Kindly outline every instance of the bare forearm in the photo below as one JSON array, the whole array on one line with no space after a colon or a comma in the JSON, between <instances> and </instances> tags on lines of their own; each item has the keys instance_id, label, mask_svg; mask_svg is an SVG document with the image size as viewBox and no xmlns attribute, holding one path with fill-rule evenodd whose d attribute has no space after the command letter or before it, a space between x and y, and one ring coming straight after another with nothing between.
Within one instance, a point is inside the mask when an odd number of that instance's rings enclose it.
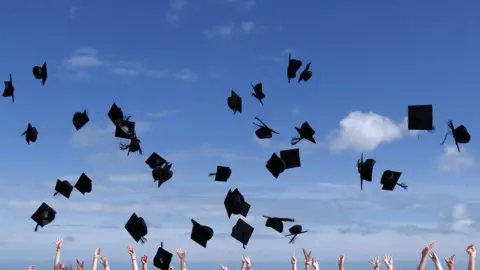
<instances>
[{"instance_id":1,"label":"bare forearm","mask_svg":"<svg viewBox=\"0 0 480 270\"><path fill-rule=\"evenodd\" d=\"M470 256L469 260L468 269L469 270L475 270L475 262L476 256Z\"/></svg>"},{"instance_id":2,"label":"bare forearm","mask_svg":"<svg viewBox=\"0 0 480 270\"><path fill-rule=\"evenodd\" d=\"M145 263L143 263L142 266L142 270L149 270L147 268L147 264Z\"/></svg>"},{"instance_id":3,"label":"bare forearm","mask_svg":"<svg viewBox=\"0 0 480 270\"><path fill-rule=\"evenodd\" d=\"M443 268L440 261L436 261L435 264L436 269L439 270L443 270Z\"/></svg>"},{"instance_id":4,"label":"bare forearm","mask_svg":"<svg viewBox=\"0 0 480 270\"><path fill-rule=\"evenodd\" d=\"M292 263L292 270L297 270L297 268L296 263Z\"/></svg>"},{"instance_id":5,"label":"bare forearm","mask_svg":"<svg viewBox=\"0 0 480 270\"><path fill-rule=\"evenodd\" d=\"M344 266L343 263L341 263L338 265L338 269L340 270L344 270Z\"/></svg>"},{"instance_id":6,"label":"bare forearm","mask_svg":"<svg viewBox=\"0 0 480 270\"><path fill-rule=\"evenodd\" d=\"M182 270L186 270L187 268L185 259L181 259L180 262L180 269Z\"/></svg>"},{"instance_id":7,"label":"bare forearm","mask_svg":"<svg viewBox=\"0 0 480 270\"><path fill-rule=\"evenodd\" d=\"M110 270L109 264L107 262L104 266L104 270Z\"/></svg>"},{"instance_id":8,"label":"bare forearm","mask_svg":"<svg viewBox=\"0 0 480 270\"><path fill-rule=\"evenodd\" d=\"M97 258L98 257L94 256L92 264L92 268L90 269L95 270L97 269Z\"/></svg>"},{"instance_id":9,"label":"bare forearm","mask_svg":"<svg viewBox=\"0 0 480 270\"><path fill-rule=\"evenodd\" d=\"M135 255L134 254L131 258L132 262L132 270L138 270L138 267Z\"/></svg>"},{"instance_id":10,"label":"bare forearm","mask_svg":"<svg viewBox=\"0 0 480 270\"><path fill-rule=\"evenodd\" d=\"M57 248L56 251L54 262L54 270L57 270L59 265L60 259L61 255L60 257L60 253L61 253L59 248Z\"/></svg>"},{"instance_id":11,"label":"bare forearm","mask_svg":"<svg viewBox=\"0 0 480 270\"><path fill-rule=\"evenodd\" d=\"M306 263L305 266L305 270L309 270L311 265L308 263Z\"/></svg>"},{"instance_id":12,"label":"bare forearm","mask_svg":"<svg viewBox=\"0 0 480 270\"><path fill-rule=\"evenodd\" d=\"M251 264L249 263L247 263L247 268L246 266L247 270L251 270L252 268L251 269Z\"/></svg>"},{"instance_id":13,"label":"bare forearm","mask_svg":"<svg viewBox=\"0 0 480 270\"><path fill-rule=\"evenodd\" d=\"M245 263L242 262L241 267L240 269L243 270L245 270Z\"/></svg>"},{"instance_id":14,"label":"bare forearm","mask_svg":"<svg viewBox=\"0 0 480 270\"><path fill-rule=\"evenodd\" d=\"M422 256L422 257L419 264L417 268L417 270L425 270L426 258L426 256Z\"/></svg>"}]
</instances>

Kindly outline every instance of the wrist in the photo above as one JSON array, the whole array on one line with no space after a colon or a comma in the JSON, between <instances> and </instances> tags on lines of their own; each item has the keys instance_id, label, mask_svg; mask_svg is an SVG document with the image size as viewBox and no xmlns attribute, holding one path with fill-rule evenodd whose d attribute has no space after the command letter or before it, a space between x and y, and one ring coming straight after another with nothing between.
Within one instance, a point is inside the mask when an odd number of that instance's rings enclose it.
<instances>
[{"instance_id":1,"label":"wrist","mask_svg":"<svg viewBox=\"0 0 480 270\"><path fill-rule=\"evenodd\" d=\"M133 260L136 260L136 256L132 255L134 256L131 256L132 261Z\"/></svg>"}]
</instances>

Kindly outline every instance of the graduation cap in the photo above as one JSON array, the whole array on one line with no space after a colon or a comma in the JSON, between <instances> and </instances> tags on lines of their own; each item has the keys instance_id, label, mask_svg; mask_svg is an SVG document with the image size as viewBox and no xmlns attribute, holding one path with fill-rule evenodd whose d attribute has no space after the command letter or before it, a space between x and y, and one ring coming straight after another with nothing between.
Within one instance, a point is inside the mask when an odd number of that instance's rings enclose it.
<instances>
[{"instance_id":1,"label":"graduation cap","mask_svg":"<svg viewBox=\"0 0 480 270\"><path fill-rule=\"evenodd\" d=\"M408 105L408 130L419 130L432 131L434 130L433 121L433 105Z\"/></svg>"},{"instance_id":2,"label":"graduation cap","mask_svg":"<svg viewBox=\"0 0 480 270\"><path fill-rule=\"evenodd\" d=\"M377 160L373 159L369 159L363 160L363 152L361 155L361 159L357 161L357 169L360 176L361 190L363 190L363 181L367 181L371 182L372 180L372 175L374 166Z\"/></svg>"},{"instance_id":3,"label":"graduation cap","mask_svg":"<svg viewBox=\"0 0 480 270\"><path fill-rule=\"evenodd\" d=\"M285 165L285 169L290 169L294 168L301 167L300 154L300 150L298 148L294 149L284 150L280 151L280 157L283 161Z\"/></svg>"},{"instance_id":4,"label":"graduation cap","mask_svg":"<svg viewBox=\"0 0 480 270\"><path fill-rule=\"evenodd\" d=\"M280 233L283 233L283 222L293 222L296 220L289 218L282 218L274 217L264 216L262 217L267 218L265 226L268 227L269 227Z\"/></svg>"},{"instance_id":5,"label":"graduation cap","mask_svg":"<svg viewBox=\"0 0 480 270\"><path fill-rule=\"evenodd\" d=\"M136 152L138 151L140 155L143 155L143 152L140 145L141 141L135 136L130 139L130 143L129 144L125 144L121 142L120 141L119 146L120 150L127 151L127 156L129 156L130 152Z\"/></svg>"},{"instance_id":6,"label":"graduation cap","mask_svg":"<svg viewBox=\"0 0 480 270\"><path fill-rule=\"evenodd\" d=\"M166 160L155 152L154 152L146 159L145 163L152 169L155 169L156 167L161 166L167 162Z\"/></svg>"},{"instance_id":7,"label":"graduation cap","mask_svg":"<svg viewBox=\"0 0 480 270\"><path fill-rule=\"evenodd\" d=\"M215 175L215 181L218 181L225 182L230 178L232 171L230 167L224 166L217 166L216 173L210 173L209 176L211 176Z\"/></svg>"},{"instance_id":8,"label":"graduation cap","mask_svg":"<svg viewBox=\"0 0 480 270\"><path fill-rule=\"evenodd\" d=\"M74 187L83 195L86 193L90 193L92 190L92 180L84 173L83 172L77 181Z\"/></svg>"},{"instance_id":9,"label":"graduation cap","mask_svg":"<svg viewBox=\"0 0 480 270\"><path fill-rule=\"evenodd\" d=\"M229 218L230 218L232 214L237 215L241 215L245 217L247 217L248 213L250 209L250 204L246 202L244 197L237 188L232 192L230 188L225 198L224 203L227 214Z\"/></svg>"},{"instance_id":10,"label":"graduation cap","mask_svg":"<svg viewBox=\"0 0 480 270\"><path fill-rule=\"evenodd\" d=\"M290 80L296 78L296 74L297 72L300 68L303 62L297 59L293 59L291 58L291 54L289 54L289 60L287 70L288 81L290 84Z\"/></svg>"},{"instance_id":11,"label":"graduation cap","mask_svg":"<svg viewBox=\"0 0 480 270\"><path fill-rule=\"evenodd\" d=\"M254 86L251 82L251 85L254 91L254 93L252 93L252 96L259 100L263 107L263 99L265 98L265 94L263 92L263 86L261 82L255 85Z\"/></svg>"},{"instance_id":12,"label":"graduation cap","mask_svg":"<svg viewBox=\"0 0 480 270\"><path fill-rule=\"evenodd\" d=\"M47 62L45 61L41 67L39 66L34 66L32 70L32 72L35 78L37 79L41 79L42 81L42 85L44 85L46 81L48 76L47 69Z\"/></svg>"},{"instance_id":13,"label":"graduation cap","mask_svg":"<svg viewBox=\"0 0 480 270\"><path fill-rule=\"evenodd\" d=\"M14 102L14 93L15 89L13 85L12 76L10 73L10 80L8 81L4 81L5 87L4 86L4 91L2 95L4 97L12 97L12 102Z\"/></svg>"},{"instance_id":14,"label":"graduation cap","mask_svg":"<svg viewBox=\"0 0 480 270\"><path fill-rule=\"evenodd\" d=\"M38 229L38 227L42 227L42 228L46 225L50 224L54 220L56 215L56 211L44 202L41 205L35 212L31 217L32 220L37 223L37 224L34 230L36 232Z\"/></svg>"},{"instance_id":15,"label":"graduation cap","mask_svg":"<svg viewBox=\"0 0 480 270\"><path fill-rule=\"evenodd\" d=\"M26 135L25 136L25 137L27 144L31 144L29 143L31 142L35 143L38 137L38 131L36 127L34 127L29 123L26 131L22 133L22 136Z\"/></svg>"},{"instance_id":16,"label":"graduation cap","mask_svg":"<svg viewBox=\"0 0 480 270\"><path fill-rule=\"evenodd\" d=\"M205 248L206 248L207 244L208 241L213 237L214 233L213 229L211 227L199 224L199 223L192 219L191 219L193 226L191 234L191 240L192 240L200 245Z\"/></svg>"},{"instance_id":17,"label":"graduation cap","mask_svg":"<svg viewBox=\"0 0 480 270\"><path fill-rule=\"evenodd\" d=\"M252 123L258 127L259 127L255 132L256 135L258 139L269 139L273 137L273 134L271 133L280 134L269 127L262 121L257 117L255 117L255 120L259 121L261 124L261 125L254 123Z\"/></svg>"},{"instance_id":18,"label":"graduation cap","mask_svg":"<svg viewBox=\"0 0 480 270\"><path fill-rule=\"evenodd\" d=\"M283 173L286 168L286 165L284 161L275 153L273 153L269 160L267 162L266 167L269 172L276 178L278 178L281 173Z\"/></svg>"},{"instance_id":19,"label":"graduation cap","mask_svg":"<svg viewBox=\"0 0 480 270\"><path fill-rule=\"evenodd\" d=\"M254 229L253 227L241 219L239 217L236 224L232 227L232 231L231 236L232 237L241 243L242 243L244 250L246 245L247 246L250 239L253 233Z\"/></svg>"},{"instance_id":20,"label":"graduation cap","mask_svg":"<svg viewBox=\"0 0 480 270\"><path fill-rule=\"evenodd\" d=\"M89 122L89 118L86 110L82 111L84 112L75 112L72 120L73 124L77 131L82 128L85 124Z\"/></svg>"},{"instance_id":21,"label":"graduation cap","mask_svg":"<svg viewBox=\"0 0 480 270\"><path fill-rule=\"evenodd\" d=\"M155 181L153 182L158 181L158 187L159 187L164 183L169 180L173 177L173 172L170 168L174 165L173 164L168 162L166 163L165 163L161 166L159 166L152 170L152 176L154 180Z\"/></svg>"},{"instance_id":22,"label":"graduation cap","mask_svg":"<svg viewBox=\"0 0 480 270\"><path fill-rule=\"evenodd\" d=\"M227 98L227 103L230 109L232 110L234 114L238 111L238 112L242 113L242 98L233 90L231 90L231 96Z\"/></svg>"},{"instance_id":23,"label":"graduation cap","mask_svg":"<svg viewBox=\"0 0 480 270\"><path fill-rule=\"evenodd\" d=\"M298 80L298 82L299 84L302 80L306 82L312 77L312 71L309 70L310 66L311 66L311 62L309 62L306 66L304 70L301 73Z\"/></svg>"},{"instance_id":24,"label":"graduation cap","mask_svg":"<svg viewBox=\"0 0 480 270\"><path fill-rule=\"evenodd\" d=\"M313 137L314 133L315 135L315 130L310 126L308 122L304 122L301 126L300 128L296 127L295 128L297 131L300 137L293 137L291 140L291 145L295 145L296 144L303 139L305 139L315 144L317 143Z\"/></svg>"},{"instance_id":25,"label":"graduation cap","mask_svg":"<svg viewBox=\"0 0 480 270\"><path fill-rule=\"evenodd\" d=\"M61 180L57 179L56 183L54 196L55 196L59 193L69 199L70 196L72 191L73 191L73 187L69 181L65 180Z\"/></svg>"},{"instance_id":26,"label":"graduation cap","mask_svg":"<svg viewBox=\"0 0 480 270\"><path fill-rule=\"evenodd\" d=\"M131 139L136 136L135 135L135 122L131 121L129 121L130 117L130 116L125 119L118 122L120 123L116 125L115 130L115 136L116 138L127 139Z\"/></svg>"},{"instance_id":27,"label":"graduation cap","mask_svg":"<svg viewBox=\"0 0 480 270\"><path fill-rule=\"evenodd\" d=\"M143 245L147 240L145 237L148 233L147 225L146 225L145 221L142 217L138 217L134 212L125 225L125 228L127 231L133 238L138 244L139 240Z\"/></svg>"},{"instance_id":28,"label":"graduation cap","mask_svg":"<svg viewBox=\"0 0 480 270\"><path fill-rule=\"evenodd\" d=\"M450 131L446 133L444 139L441 144L442 145L445 143L446 139L449 134L452 134L453 137L457 148L458 152L460 152L460 149L459 144L466 144L470 142L471 138L471 136L464 125L461 125L455 128L451 119L450 121L449 119L448 126L450 129Z\"/></svg>"},{"instance_id":29,"label":"graduation cap","mask_svg":"<svg viewBox=\"0 0 480 270\"><path fill-rule=\"evenodd\" d=\"M173 254L164 249L163 248L163 242L162 242L160 247L159 247L153 260L153 265L159 269L164 270L169 270L169 269L173 255Z\"/></svg>"},{"instance_id":30,"label":"graduation cap","mask_svg":"<svg viewBox=\"0 0 480 270\"><path fill-rule=\"evenodd\" d=\"M122 109L115 104L117 103L113 103L108 113L109 114L107 114L111 121L115 126L119 125L124 119L124 115Z\"/></svg>"},{"instance_id":31,"label":"graduation cap","mask_svg":"<svg viewBox=\"0 0 480 270\"><path fill-rule=\"evenodd\" d=\"M295 241L296 237L300 234L306 233L309 231L303 231L302 226L297 224L297 225L292 226L289 230L290 234L285 236L287 237L294 236L290 239L289 243L293 244Z\"/></svg>"},{"instance_id":32,"label":"graduation cap","mask_svg":"<svg viewBox=\"0 0 480 270\"><path fill-rule=\"evenodd\" d=\"M396 185L397 185L403 188L403 189L407 189L408 185L405 183L398 183L399 180L402 174L402 172L398 172L389 170L385 170L381 178L381 184L383 185L382 190L384 190L393 191Z\"/></svg>"}]
</instances>

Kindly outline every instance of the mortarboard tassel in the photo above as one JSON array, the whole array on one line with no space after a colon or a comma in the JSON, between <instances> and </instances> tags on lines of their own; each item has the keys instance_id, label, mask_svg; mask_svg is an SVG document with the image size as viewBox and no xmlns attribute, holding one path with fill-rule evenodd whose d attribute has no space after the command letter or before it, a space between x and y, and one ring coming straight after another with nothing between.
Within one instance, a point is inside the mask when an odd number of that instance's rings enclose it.
<instances>
[{"instance_id":1,"label":"mortarboard tassel","mask_svg":"<svg viewBox=\"0 0 480 270\"><path fill-rule=\"evenodd\" d=\"M295 235L290 239L289 243L292 244L296 243L295 242L295 238L296 240L297 235Z\"/></svg>"},{"instance_id":2,"label":"mortarboard tassel","mask_svg":"<svg viewBox=\"0 0 480 270\"><path fill-rule=\"evenodd\" d=\"M408 185L404 182L405 183L397 183L397 185L406 190L408 189Z\"/></svg>"},{"instance_id":3,"label":"mortarboard tassel","mask_svg":"<svg viewBox=\"0 0 480 270\"><path fill-rule=\"evenodd\" d=\"M452 121L449 121L448 123L448 127L452 130L450 131L449 131L446 133L444 138L441 144L439 145L444 145L445 142L448 136L448 135L452 134L453 135L454 126L453 125Z\"/></svg>"},{"instance_id":4,"label":"mortarboard tassel","mask_svg":"<svg viewBox=\"0 0 480 270\"><path fill-rule=\"evenodd\" d=\"M54 193L53 196L56 196L59 192L58 191Z\"/></svg>"},{"instance_id":5,"label":"mortarboard tassel","mask_svg":"<svg viewBox=\"0 0 480 270\"><path fill-rule=\"evenodd\" d=\"M292 147L294 145L295 145L303 139L304 138L292 137L291 142Z\"/></svg>"},{"instance_id":6,"label":"mortarboard tassel","mask_svg":"<svg viewBox=\"0 0 480 270\"><path fill-rule=\"evenodd\" d=\"M35 227L34 231L37 232L38 228L39 228L40 224L37 224Z\"/></svg>"},{"instance_id":7,"label":"mortarboard tassel","mask_svg":"<svg viewBox=\"0 0 480 270\"><path fill-rule=\"evenodd\" d=\"M213 176L217 174L215 173L210 173L209 176Z\"/></svg>"},{"instance_id":8,"label":"mortarboard tassel","mask_svg":"<svg viewBox=\"0 0 480 270\"><path fill-rule=\"evenodd\" d=\"M146 243L147 241L148 240L144 237L142 237L141 236L140 241L142 245Z\"/></svg>"}]
</instances>

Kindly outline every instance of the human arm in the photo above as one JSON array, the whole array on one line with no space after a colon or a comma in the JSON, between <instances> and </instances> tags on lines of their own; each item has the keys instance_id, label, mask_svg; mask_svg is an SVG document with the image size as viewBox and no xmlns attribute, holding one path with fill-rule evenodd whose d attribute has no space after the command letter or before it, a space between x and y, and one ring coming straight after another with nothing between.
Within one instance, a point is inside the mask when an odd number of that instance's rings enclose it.
<instances>
[{"instance_id":1,"label":"human arm","mask_svg":"<svg viewBox=\"0 0 480 270\"><path fill-rule=\"evenodd\" d=\"M247 270L251 270L252 269L251 266L251 257L249 256L242 256L244 261L245 261L246 267Z\"/></svg>"},{"instance_id":2,"label":"human arm","mask_svg":"<svg viewBox=\"0 0 480 270\"><path fill-rule=\"evenodd\" d=\"M472 245L467 246L466 251L469 256L469 259L468 270L475 270L475 265L476 253L476 249L475 245L471 244Z\"/></svg>"},{"instance_id":3,"label":"human arm","mask_svg":"<svg viewBox=\"0 0 480 270\"><path fill-rule=\"evenodd\" d=\"M61 239L57 239L56 242L56 252L54 262L54 270L58 270L59 265L60 261L60 257L61 251L60 253L61 248L63 245L63 240Z\"/></svg>"},{"instance_id":4,"label":"human arm","mask_svg":"<svg viewBox=\"0 0 480 270\"><path fill-rule=\"evenodd\" d=\"M421 259L417 268L417 270L425 270L425 267L427 256L431 249L433 248L434 244L435 243L430 243L429 245L425 246L421 253Z\"/></svg>"},{"instance_id":5,"label":"human arm","mask_svg":"<svg viewBox=\"0 0 480 270\"><path fill-rule=\"evenodd\" d=\"M449 258L450 259L444 258L446 264L448 268L448 270L454 270L454 259L455 255L453 255Z\"/></svg>"},{"instance_id":6,"label":"human arm","mask_svg":"<svg viewBox=\"0 0 480 270\"><path fill-rule=\"evenodd\" d=\"M186 270L186 259L185 261L186 254L186 250L182 250L181 248L176 248L176 252L178 257L179 257L180 261L180 270Z\"/></svg>"},{"instance_id":7,"label":"human arm","mask_svg":"<svg viewBox=\"0 0 480 270\"><path fill-rule=\"evenodd\" d=\"M138 270L138 266L137 264L135 252L132 246L130 245L129 244L127 250L131 257L132 265L132 270Z\"/></svg>"},{"instance_id":8,"label":"human arm","mask_svg":"<svg viewBox=\"0 0 480 270\"><path fill-rule=\"evenodd\" d=\"M429 253L430 258L431 258L434 263L437 270L443 270L443 268L439 259L435 252L433 252L433 251Z\"/></svg>"},{"instance_id":9,"label":"human arm","mask_svg":"<svg viewBox=\"0 0 480 270\"><path fill-rule=\"evenodd\" d=\"M387 266L387 270L394 270L393 262L392 257L388 255L384 255L383 258L383 260L386 266Z\"/></svg>"},{"instance_id":10,"label":"human arm","mask_svg":"<svg viewBox=\"0 0 480 270\"><path fill-rule=\"evenodd\" d=\"M308 252L307 251L304 247L302 250L304 255L305 261L305 270L309 270L311 265L312 265L312 260L311 255L312 251Z\"/></svg>"},{"instance_id":11,"label":"human arm","mask_svg":"<svg viewBox=\"0 0 480 270\"><path fill-rule=\"evenodd\" d=\"M381 262L380 257L374 257L372 258L371 258L370 262L372 265L374 270L379 270L380 268Z\"/></svg>"},{"instance_id":12,"label":"human arm","mask_svg":"<svg viewBox=\"0 0 480 270\"><path fill-rule=\"evenodd\" d=\"M110 270L108 260L105 256L102 256L101 259L101 264L103 265L104 269L105 270Z\"/></svg>"},{"instance_id":13,"label":"human arm","mask_svg":"<svg viewBox=\"0 0 480 270\"><path fill-rule=\"evenodd\" d=\"M101 250L100 248L96 248L94 251L93 257L92 266L91 270L96 270L97 268L97 261L98 257L100 254Z\"/></svg>"},{"instance_id":14,"label":"human arm","mask_svg":"<svg viewBox=\"0 0 480 270\"><path fill-rule=\"evenodd\" d=\"M344 261L345 255L343 254L341 254L338 259L338 264L339 270L344 270Z\"/></svg>"},{"instance_id":15,"label":"human arm","mask_svg":"<svg viewBox=\"0 0 480 270\"><path fill-rule=\"evenodd\" d=\"M297 270L296 263L296 257L294 256L291 257L292 270Z\"/></svg>"},{"instance_id":16,"label":"human arm","mask_svg":"<svg viewBox=\"0 0 480 270\"><path fill-rule=\"evenodd\" d=\"M141 259L142 266L142 270L148 270L147 267L148 269L147 264L147 257L148 259L147 255L143 255Z\"/></svg>"}]
</instances>

